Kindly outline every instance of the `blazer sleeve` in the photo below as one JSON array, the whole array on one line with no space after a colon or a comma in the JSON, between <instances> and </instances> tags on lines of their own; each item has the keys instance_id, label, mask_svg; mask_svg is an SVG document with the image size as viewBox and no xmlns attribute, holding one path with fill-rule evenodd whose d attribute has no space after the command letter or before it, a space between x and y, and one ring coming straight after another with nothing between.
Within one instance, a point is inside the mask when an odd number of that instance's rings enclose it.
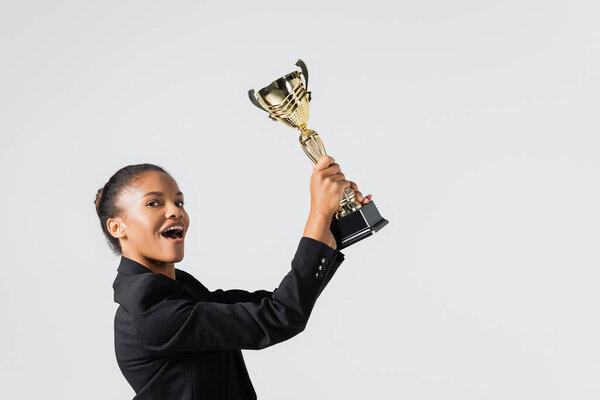
<instances>
[{"instance_id":1,"label":"blazer sleeve","mask_svg":"<svg viewBox=\"0 0 600 400\"><path fill-rule=\"evenodd\" d=\"M218 289L209 293L209 295L212 301L220 303L233 304L239 302L249 302L260 303L263 298L268 296L272 296L273 292L265 290L259 290L251 292L239 289L232 289L226 290Z\"/></svg>"},{"instance_id":2,"label":"blazer sleeve","mask_svg":"<svg viewBox=\"0 0 600 400\"><path fill-rule=\"evenodd\" d=\"M147 350L160 355L170 355L182 352L241 349L261 349L289 339L304 330L316 300L344 259L343 254L321 242L307 237L302 237L291 264L291 269L270 296L263 296L258 302L250 301L237 302L229 304L210 301L199 301L189 290L183 290L179 283L161 274L147 274L136 289L131 313L140 344Z\"/></svg>"},{"instance_id":3,"label":"blazer sleeve","mask_svg":"<svg viewBox=\"0 0 600 400\"><path fill-rule=\"evenodd\" d=\"M177 270L177 280L182 281L196 288L201 293L207 297L210 301L214 302L232 304L238 302L254 302L259 304L263 297L271 296L273 292L265 290L258 290L251 292L240 289L227 289L229 290L218 289L214 291L211 291L188 272L181 270Z\"/></svg>"}]
</instances>

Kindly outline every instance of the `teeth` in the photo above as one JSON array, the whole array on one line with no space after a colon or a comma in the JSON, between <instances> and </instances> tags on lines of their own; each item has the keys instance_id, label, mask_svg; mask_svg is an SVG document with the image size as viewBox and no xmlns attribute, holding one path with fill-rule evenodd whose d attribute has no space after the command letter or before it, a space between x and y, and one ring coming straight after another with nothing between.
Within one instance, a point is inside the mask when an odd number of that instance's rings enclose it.
<instances>
[{"instance_id":1,"label":"teeth","mask_svg":"<svg viewBox=\"0 0 600 400\"><path fill-rule=\"evenodd\" d=\"M167 228L160 233L163 234L168 232L172 230L176 230L183 231L183 227L178 225Z\"/></svg>"}]
</instances>

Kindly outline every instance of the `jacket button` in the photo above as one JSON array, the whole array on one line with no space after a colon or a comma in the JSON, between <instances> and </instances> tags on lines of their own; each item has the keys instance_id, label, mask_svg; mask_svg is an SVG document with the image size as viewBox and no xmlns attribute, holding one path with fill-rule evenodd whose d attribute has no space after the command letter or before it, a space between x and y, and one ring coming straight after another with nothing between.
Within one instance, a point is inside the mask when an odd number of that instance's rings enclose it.
<instances>
[{"instance_id":1,"label":"jacket button","mask_svg":"<svg viewBox=\"0 0 600 400\"><path fill-rule=\"evenodd\" d=\"M323 273L319 271L318 271L315 276L316 278L320 280L321 279L323 278Z\"/></svg>"},{"instance_id":2,"label":"jacket button","mask_svg":"<svg viewBox=\"0 0 600 400\"><path fill-rule=\"evenodd\" d=\"M327 258L323 257L321 260L321 264L325 266L328 265L329 260Z\"/></svg>"},{"instance_id":3,"label":"jacket button","mask_svg":"<svg viewBox=\"0 0 600 400\"><path fill-rule=\"evenodd\" d=\"M319 271L325 272L327 269L328 268L323 265L319 265L318 268Z\"/></svg>"}]
</instances>

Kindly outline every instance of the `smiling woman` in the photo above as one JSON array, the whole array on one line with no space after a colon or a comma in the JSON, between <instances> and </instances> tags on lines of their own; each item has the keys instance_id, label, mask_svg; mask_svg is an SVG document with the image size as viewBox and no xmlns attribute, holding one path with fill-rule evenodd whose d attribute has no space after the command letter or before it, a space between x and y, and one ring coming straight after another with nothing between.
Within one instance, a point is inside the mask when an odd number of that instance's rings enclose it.
<instances>
[{"instance_id":1,"label":"smiling woman","mask_svg":"<svg viewBox=\"0 0 600 400\"><path fill-rule=\"evenodd\" d=\"M345 258L338 249L329 227L345 188L353 187L357 200L367 204L371 196L363 197L355 183L346 180L338 164L330 156L323 156L314 168L310 183L311 208L304 232L291 263L291 268L274 291L260 290L252 292L236 289L211 291L187 272L173 266L184 258L184 240L191 221L184 207L183 194L174 179L161 167L151 164L129 165L117 171L96 195L95 204L103 232L114 253L121 256L117 275L113 284L115 302L119 304L114 320L115 352L121 371L136 393L134 399L257 399L241 353L241 349L261 349L289 339L304 330L316 300Z\"/></svg>"},{"instance_id":2,"label":"smiling woman","mask_svg":"<svg viewBox=\"0 0 600 400\"><path fill-rule=\"evenodd\" d=\"M129 185L133 185L138 181L145 172L154 171L162 172L168 174L163 168L152 164L144 163L145 164L130 165L122 168L117 171L102 188L98 190L95 201L96 211L100 220L100 224L109 245L113 252L117 255L122 255L121 245L119 239L115 237L108 231L107 220L116 216L122 215L125 210L119 203L119 195L127 189Z\"/></svg>"},{"instance_id":3,"label":"smiling woman","mask_svg":"<svg viewBox=\"0 0 600 400\"><path fill-rule=\"evenodd\" d=\"M189 217L183 206L183 195L174 179L161 167L151 164L139 164L125 167L119 170L98 193L96 201L97 211L104 232L115 253L147 266L151 271L161 273L174 278L173 263L181 261L184 256L184 237L190 222Z\"/></svg>"}]
</instances>

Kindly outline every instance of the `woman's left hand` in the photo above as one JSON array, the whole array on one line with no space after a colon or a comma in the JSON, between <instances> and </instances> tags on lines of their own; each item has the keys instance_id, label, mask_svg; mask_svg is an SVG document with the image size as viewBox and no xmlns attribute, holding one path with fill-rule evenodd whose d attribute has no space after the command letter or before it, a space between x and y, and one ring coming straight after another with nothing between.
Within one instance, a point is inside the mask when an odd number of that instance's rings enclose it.
<instances>
[{"instance_id":1,"label":"woman's left hand","mask_svg":"<svg viewBox=\"0 0 600 400\"><path fill-rule=\"evenodd\" d=\"M372 198L372 195L370 194L366 196L363 196L361 192L358 189L358 187L356 183L352 181L348 181L350 182L350 186L354 191L355 193L355 197L356 201L363 205L369 203Z\"/></svg>"}]
</instances>

